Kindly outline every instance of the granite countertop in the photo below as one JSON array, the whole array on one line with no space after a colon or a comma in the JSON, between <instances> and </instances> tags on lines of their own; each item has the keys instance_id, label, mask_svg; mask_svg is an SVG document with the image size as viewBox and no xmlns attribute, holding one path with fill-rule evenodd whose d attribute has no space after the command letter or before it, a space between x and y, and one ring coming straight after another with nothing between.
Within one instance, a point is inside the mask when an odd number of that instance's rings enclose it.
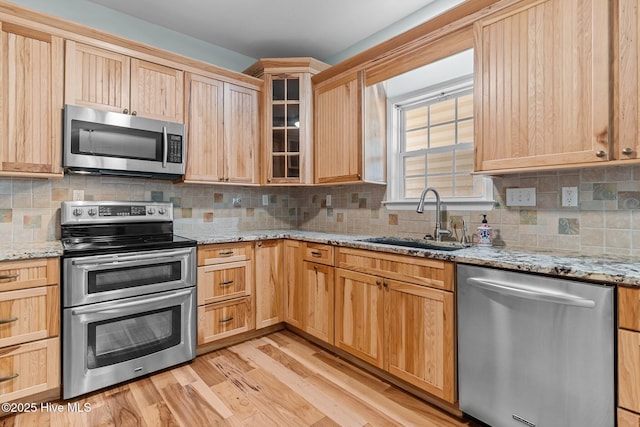
<instances>
[{"instance_id":1,"label":"granite countertop","mask_svg":"<svg viewBox=\"0 0 640 427\"><path fill-rule=\"evenodd\" d=\"M501 247L471 247L454 251L428 250L385 245L360 241L372 236L347 235L289 230L261 230L229 234L218 234L210 236L199 234L185 236L197 240L199 244L223 243L241 241L251 241L284 238L336 245L346 247L374 250L384 252L409 255L462 263L507 269L590 281L603 282L607 284L621 284L640 287L640 265L637 258L617 256L606 256L596 257L577 254L518 250Z\"/></svg>"},{"instance_id":2,"label":"granite countertop","mask_svg":"<svg viewBox=\"0 0 640 427\"><path fill-rule=\"evenodd\" d=\"M471 247L454 251L428 250L385 245L361 241L372 236L360 235L348 235L291 230L255 230L257 231L237 232L227 234L177 233L183 236L194 239L200 244L209 244L286 238L345 247L357 248L443 260L448 261L492 267L592 281L633 286L640 286L640 265L637 258L612 256L593 257L576 254L519 250L496 247L485 248ZM0 261L53 257L62 256L62 244L58 241L32 243L10 243L0 245Z\"/></svg>"},{"instance_id":3,"label":"granite countertop","mask_svg":"<svg viewBox=\"0 0 640 427\"><path fill-rule=\"evenodd\" d=\"M48 241L44 242L40 242L20 243L16 242L0 244L0 261L18 260L53 257L58 257L62 255L62 245L60 241Z\"/></svg>"}]
</instances>

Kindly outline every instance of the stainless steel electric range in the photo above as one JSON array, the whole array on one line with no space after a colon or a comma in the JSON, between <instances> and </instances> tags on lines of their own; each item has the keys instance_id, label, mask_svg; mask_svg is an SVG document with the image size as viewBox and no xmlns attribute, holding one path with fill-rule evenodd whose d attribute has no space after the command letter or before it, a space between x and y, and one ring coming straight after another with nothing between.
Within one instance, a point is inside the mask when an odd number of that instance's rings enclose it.
<instances>
[{"instance_id":1,"label":"stainless steel electric range","mask_svg":"<svg viewBox=\"0 0 640 427\"><path fill-rule=\"evenodd\" d=\"M67 399L190 360L195 357L196 325L196 242L173 234L173 206L169 203L147 202L75 201L62 203L61 220L63 250L62 271L62 343L63 397Z\"/></svg>"}]
</instances>

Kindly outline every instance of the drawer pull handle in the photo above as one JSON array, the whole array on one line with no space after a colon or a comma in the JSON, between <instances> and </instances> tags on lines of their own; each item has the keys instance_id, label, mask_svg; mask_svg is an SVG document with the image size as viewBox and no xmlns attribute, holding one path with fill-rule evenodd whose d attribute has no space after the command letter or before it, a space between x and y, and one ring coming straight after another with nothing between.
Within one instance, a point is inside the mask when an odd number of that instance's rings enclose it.
<instances>
[{"instance_id":1,"label":"drawer pull handle","mask_svg":"<svg viewBox=\"0 0 640 427\"><path fill-rule=\"evenodd\" d=\"M234 251L232 250L230 251L223 251L219 252L219 255L222 256L229 256L234 254Z\"/></svg>"},{"instance_id":2,"label":"drawer pull handle","mask_svg":"<svg viewBox=\"0 0 640 427\"><path fill-rule=\"evenodd\" d=\"M17 373L9 376L3 377L0 378L0 382L5 382L16 378L20 375Z\"/></svg>"},{"instance_id":3,"label":"drawer pull handle","mask_svg":"<svg viewBox=\"0 0 640 427\"><path fill-rule=\"evenodd\" d=\"M234 282L234 280L228 280L226 281L220 282L219 286L224 287L232 285Z\"/></svg>"},{"instance_id":4,"label":"drawer pull handle","mask_svg":"<svg viewBox=\"0 0 640 427\"><path fill-rule=\"evenodd\" d=\"M317 251L312 251L311 254L314 257L321 257L321 253Z\"/></svg>"},{"instance_id":5,"label":"drawer pull handle","mask_svg":"<svg viewBox=\"0 0 640 427\"><path fill-rule=\"evenodd\" d=\"M223 319L220 320L219 323L227 323L235 319L233 318L235 317L231 316L230 317Z\"/></svg>"},{"instance_id":6,"label":"drawer pull handle","mask_svg":"<svg viewBox=\"0 0 640 427\"><path fill-rule=\"evenodd\" d=\"M19 276L18 272L13 274L4 274L0 275L0 279L7 279L18 278Z\"/></svg>"},{"instance_id":7,"label":"drawer pull handle","mask_svg":"<svg viewBox=\"0 0 640 427\"><path fill-rule=\"evenodd\" d=\"M14 322L18 320L18 317L12 317L14 318L4 319L0 319L0 325L2 324L6 324Z\"/></svg>"}]
</instances>

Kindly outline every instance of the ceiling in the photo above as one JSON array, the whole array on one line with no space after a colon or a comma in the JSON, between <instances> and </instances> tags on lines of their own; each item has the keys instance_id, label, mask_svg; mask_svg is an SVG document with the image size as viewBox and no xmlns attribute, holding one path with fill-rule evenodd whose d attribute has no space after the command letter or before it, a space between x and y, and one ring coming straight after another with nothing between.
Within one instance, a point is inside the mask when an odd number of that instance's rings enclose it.
<instances>
[{"instance_id":1,"label":"ceiling","mask_svg":"<svg viewBox=\"0 0 640 427\"><path fill-rule=\"evenodd\" d=\"M230 50L255 58L309 56L323 60L332 56L426 6L435 0L262 0L192 0L170 1L144 0L89 0L89 1Z\"/></svg>"}]
</instances>

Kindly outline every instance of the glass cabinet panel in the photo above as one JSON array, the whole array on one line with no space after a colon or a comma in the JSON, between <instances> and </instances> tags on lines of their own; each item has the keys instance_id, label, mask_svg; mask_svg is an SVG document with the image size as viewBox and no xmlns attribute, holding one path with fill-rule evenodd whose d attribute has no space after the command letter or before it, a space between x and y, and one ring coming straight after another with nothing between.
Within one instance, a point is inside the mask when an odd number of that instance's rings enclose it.
<instances>
[{"instance_id":1,"label":"glass cabinet panel","mask_svg":"<svg viewBox=\"0 0 640 427\"><path fill-rule=\"evenodd\" d=\"M283 75L272 77L272 144L271 148L272 156L272 165L271 178L292 178L297 179L300 175L300 130L300 79L296 77Z\"/></svg>"}]
</instances>

